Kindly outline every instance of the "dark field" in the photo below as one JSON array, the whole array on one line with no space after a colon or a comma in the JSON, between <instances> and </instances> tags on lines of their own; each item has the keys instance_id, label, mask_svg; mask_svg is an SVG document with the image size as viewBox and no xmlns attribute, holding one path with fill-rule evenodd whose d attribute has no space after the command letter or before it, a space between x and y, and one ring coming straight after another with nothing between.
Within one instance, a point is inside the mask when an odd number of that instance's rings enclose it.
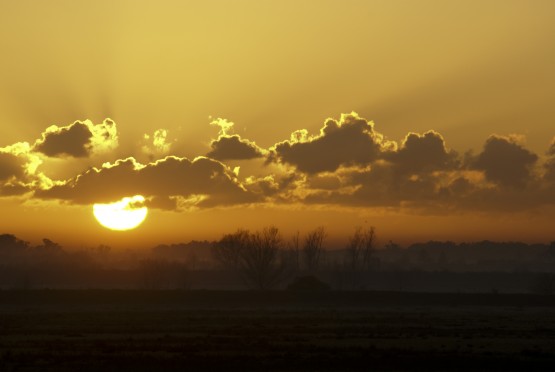
<instances>
[{"instance_id":1,"label":"dark field","mask_svg":"<svg viewBox=\"0 0 555 372\"><path fill-rule=\"evenodd\" d=\"M281 370L285 371L320 370L439 370L501 370L552 370L555 363L555 300L554 296L454 294L424 294L363 292L292 293L284 292L120 291L42 291L0 291L0 371L26 371L201 370L206 371L229 370Z\"/></svg>"}]
</instances>

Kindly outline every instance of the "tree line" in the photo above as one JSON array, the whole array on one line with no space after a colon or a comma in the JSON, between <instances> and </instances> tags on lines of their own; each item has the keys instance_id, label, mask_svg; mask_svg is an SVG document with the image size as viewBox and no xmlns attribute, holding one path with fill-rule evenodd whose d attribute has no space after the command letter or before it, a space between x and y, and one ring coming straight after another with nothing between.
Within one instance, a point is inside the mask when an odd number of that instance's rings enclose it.
<instances>
[{"instance_id":1,"label":"tree line","mask_svg":"<svg viewBox=\"0 0 555 372\"><path fill-rule=\"evenodd\" d=\"M325 227L317 227L303 234L297 232L286 238L276 226L269 226L256 231L242 229L223 235L216 241L201 241L157 246L147 250L117 250L104 245L91 248L66 249L47 238L35 246L10 234L0 234L0 288L38 288L48 286L92 286L162 289L167 288L248 288L262 290L287 287L305 289L368 289L391 288L386 282L396 282L395 288L403 290L411 286L418 287L415 276L424 277L417 272L451 277L447 273L510 273L539 278L532 286L534 292L555 292L555 242L548 244L528 244L517 242L496 242L486 241L469 243L437 242L416 243L404 248L390 241L379 246L375 227L356 227L340 246L330 242ZM432 288L427 284L418 288Z\"/></svg>"},{"instance_id":2,"label":"tree line","mask_svg":"<svg viewBox=\"0 0 555 372\"><path fill-rule=\"evenodd\" d=\"M213 243L212 250L213 257L225 268L233 271L240 276L248 287L260 290L273 289L285 279L294 276L298 278L317 278L324 254L324 244L327 234L324 227L320 227L308 232L303 238L298 231L289 241L285 240L277 227L271 226L252 232L244 229L239 229L234 233L226 234L219 240ZM356 286L360 283L361 273L371 268L373 252L376 246L376 235L374 227L365 228L358 227L348 241L343 259L335 263L338 269L344 272L351 285Z\"/></svg>"}]
</instances>

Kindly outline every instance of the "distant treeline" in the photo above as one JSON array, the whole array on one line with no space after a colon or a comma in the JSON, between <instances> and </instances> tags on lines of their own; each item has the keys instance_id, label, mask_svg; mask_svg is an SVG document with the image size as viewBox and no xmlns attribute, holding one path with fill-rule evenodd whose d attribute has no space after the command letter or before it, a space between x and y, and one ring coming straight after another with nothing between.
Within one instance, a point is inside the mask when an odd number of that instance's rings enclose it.
<instances>
[{"instance_id":1,"label":"distant treeline","mask_svg":"<svg viewBox=\"0 0 555 372\"><path fill-rule=\"evenodd\" d=\"M260 289L264 290L280 288L339 289L406 290L410 291L519 292L527 291L550 293L554 291L555 253L555 241L548 244L528 244L520 242L497 242L487 241L464 243L430 241L402 247L392 241L378 246L374 229L356 229L342 247L326 246L327 233L323 228L315 229L303 236L297 234L286 240L275 226L252 232L244 230L225 235L218 241L203 241L157 246L147 250L116 250L104 245L91 248L65 248L48 239L35 246L11 234L0 235L0 288L125 288Z\"/></svg>"}]
</instances>

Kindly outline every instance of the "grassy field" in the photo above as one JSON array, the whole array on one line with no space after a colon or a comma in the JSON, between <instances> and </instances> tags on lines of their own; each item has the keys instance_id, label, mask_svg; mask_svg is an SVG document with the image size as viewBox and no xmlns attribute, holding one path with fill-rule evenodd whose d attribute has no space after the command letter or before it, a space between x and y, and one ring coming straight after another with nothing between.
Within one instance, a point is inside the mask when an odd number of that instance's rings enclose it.
<instances>
[{"instance_id":1,"label":"grassy field","mask_svg":"<svg viewBox=\"0 0 555 372\"><path fill-rule=\"evenodd\" d=\"M476 371L551 370L555 362L555 297L516 295L417 294L360 292L296 293L279 292L111 291L43 291L0 291L0 371L68 371L235 370L239 371L258 370L302 371L307 370L376 370L381 371L410 370L471 370Z\"/></svg>"}]
</instances>

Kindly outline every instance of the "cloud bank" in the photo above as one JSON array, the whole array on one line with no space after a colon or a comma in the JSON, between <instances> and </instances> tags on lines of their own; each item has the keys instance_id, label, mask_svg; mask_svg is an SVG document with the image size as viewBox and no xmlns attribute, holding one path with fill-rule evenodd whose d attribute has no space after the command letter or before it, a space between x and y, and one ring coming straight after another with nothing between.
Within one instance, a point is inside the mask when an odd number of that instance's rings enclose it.
<instances>
[{"instance_id":1,"label":"cloud bank","mask_svg":"<svg viewBox=\"0 0 555 372\"><path fill-rule=\"evenodd\" d=\"M77 204L89 204L115 201L127 196L140 194L153 201L153 205L160 208L175 209L183 205L203 207L240 204L258 201L256 195L247 191L237 180L234 173L223 164L215 160L204 157L199 157L193 160L173 156L169 156L148 164L141 164L133 158L129 158L106 164L99 168L92 168L74 178L46 190L37 191L36 196L40 198L62 200Z\"/></svg>"},{"instance_id":2,"label":"cloud bank","mask_svg":"<svg viewBox=\"0 0 555 372\"><path fill-rule=\"evenodd\" d=\"M211 124L220 128L217 137L211 140L206 155L191 159L171 155L173 148L166 129L160 129L138 142L137 152L148 155L151 161L142 164L132 155L93 167L87 167L68 179L49 179L43 171L45 159L93 159L97 153L109 154L118 144L117 126L110 118L96 125L89 121L77 121L67 126L47 128L33 145L23 142L0 148L0 196L27 194L31 197L84 205L114 201L130 195L143 194L151 208L179 211L194 208L206 208L263 204L270 205L300 204L362 208L374 207L401 208L416 213L445 213L468 210L497 211L534 209L555 204L555 139L544 154L537 154L526 148L523 138L515 135L492 134L478 153L466 152L461 154L449 148L446 140L439 132L432 130L421 133L410 132L398 143L376 130L374 123L352 112L334 119L325 120L321 129L313 135L306 129L295 130L287 140L279 141L265 149L233 132L233 123L224 119L215 119ZM258 159L240 173L225 162L239 160L249 162Z\"/></svg>"}]
</instances>

